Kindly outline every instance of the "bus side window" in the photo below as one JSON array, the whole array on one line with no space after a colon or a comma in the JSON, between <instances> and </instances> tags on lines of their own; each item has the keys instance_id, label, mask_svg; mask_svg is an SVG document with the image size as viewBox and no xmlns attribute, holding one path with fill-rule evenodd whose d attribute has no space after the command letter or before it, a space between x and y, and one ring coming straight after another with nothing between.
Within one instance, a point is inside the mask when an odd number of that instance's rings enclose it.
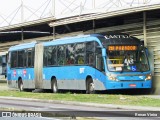
<instances>
[{"instance_id":1,"label":"bus side window","mask_svg":"<svg viewBox=\"0 0 160 120\"><path fill-rule=\"evenodd\" d=\"M75 55L74 50L75 44L69 44L68 46L67 44L66 51L66 63L67 65L74 64L75 60L75 57L74 53Z\"/></svg>"},{"instance_id":2,"label":"bus side window","mask_svg":"<svg viewBox=\"0 0 160 120\"><path fill-rule=\"evenodd\" d=\"M12 51L11 54L11 68L13 68L17 67L17 51Z\"/></svg>"},{"instance_id":3,"label":"bus side window","mask_svg":"<svg viewBox=\"0 0 160 120\"><path fill-rule=\"evenodd\" d=\"M25 50L22 50L18 51L18 67L24 67L25 55Z\"/></svg>"},{"instance_id":4,"label":"bus side window","mask_svg":"<svg viewBox=\"0 0 160 120\"><path fill-rule=\"evenodd\" d=\"M58 65L64 65L65 63L65 46L63 45L61 46L57 46L57 59Z\"/></svg>"},{"instance_id":5,"label":"bus side window","mask_svg":"<svg viewBox=\"0 0 160 120\"><path fill-rule=\"evenodd\" d=\"M55 46L53 46L51 58L51 63L52 65L56 65L57 63L57 47Z\"/></svg>"},{"instance_id":6,"label":"bus side window","mask_svg":"<svg viewBox=\"0 0 160 120\"><path fill-rule=\"evenodd\" d=\"M100 70L100 71L104 71L104 66L102 54L102 49L97 47L96 48L95 52L96 58L96 68ZM99 45L96 41L95 46L99 46Z\"/></svg>"},{"instance_id":7,"label":"bus side window","mask_svg":"<svg viewBox=\"0 0 160 120\"><path fill-rule=\"evenodd\" d=\"M84 51L85 47L84 43L78 43L77 45L76 43L75 50L75 61L76 59L75 64L84 64Z\"/></svg>"},{"instance_id":8,"label":"bus side window","mask_svg":"<svg viewBox=\"0 0 160 120\"><path fill-rule=\"evenodd\" d=\"M32 60L31 64L32 62L31 66L34 67L34 62L35 54L35 50L36 49L32 48L32 57L31 60Z\"/></svg>"},{"instance_id":9,"label":"bus side window","mask_svg":"<svg viewBox=\"0 0 160 120\"><path fill-rule=\"evenodd\" d=\"M50 47L44 47L43 60L43 66L47 66L48 60L47 61L48 57L47 54L48 56L48 48Z\"/></svg>"},{"instance_id":10,"label":"bus side window","mask_svg":"<svg viewBox=\"0 0 160 120\"><path fill-rule=\"evenodd\" d=\"M23 66L26 67L27 67L27 52L28 51L24 50L23 58L24 58Z\"/></svg>"},{"instance_id":11,"label":"bus side window","mask_svg":"<svg viewBox=\"0 0 160 120\"><path fill-rule=\"evenodd\" d=\"M48 65L52 65L52 51L53 47L51 46L49 47L48 48L48 53L47 51L48 57L48 63L47 61Z\"/></svg>"},{"instance_id":12,"label":"bus side window","mask_svg":"<svg viewBox=\"0 0 160 120\"><path fill-rule=\"evenodd\" d=\"M51 46L49 47L48 48L48 53L47 51L48 57L48 65L56 65L56 61L57 57L56 54L56 46Z\"/></svg>"},{"instance_id":13,"label":"bus side window","mask_svg":"<svg viewBox=\"0 0 160 120\"><path fill-rule=\"evenodd\" d=\"M86 64L88 64L92 66L95 66L95 53L94 55L95 51L95 42L93 41L91 42L87 42L86 45Z\"/></svg>"},{"instance_id":14,"label":"bus side window","mask_svg":"<svg viewBox=\"0 0 160 120\"><path fill-rule=\"evenodd\" d=\"M31 57L32 59L32 51L30 50L28 51L27 52L27 67L31 67L32 66L31 61L32 63Z\"/></svg>"},{"instance_id":15,"label":"bus side window","mask_svg":"<svg viewBox=\"0 0 160 120\"><path fill-rule=\"evenodd\" d=\"M26 53L27 59L27 65L25 66L29 67L33 67L34 65L34 48L29 48L31 49L28 49Z\"/></svg>"}]
</instances>

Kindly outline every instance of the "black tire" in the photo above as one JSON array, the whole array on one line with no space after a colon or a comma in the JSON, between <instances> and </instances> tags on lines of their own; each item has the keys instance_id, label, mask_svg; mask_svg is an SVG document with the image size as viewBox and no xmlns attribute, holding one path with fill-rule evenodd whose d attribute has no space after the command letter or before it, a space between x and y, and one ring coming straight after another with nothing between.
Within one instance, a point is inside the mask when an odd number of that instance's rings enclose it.
<instances>
[{"instance_id":1,"label":"black tire","mask_svg":"<svg viewBox=\"0 0 160 120\"><path fill-rule=\"evenodd\" d=\"M94 94L95 92L94 83L92 79L90 77L88 80L87 78L86 85L86 93L89 94Z\"/></svg>"},{"instance_id":2,"label":"black tire","mask_svg":"<svg viewBox=\"0 0 160 120\"><path fill-rule=\"evenodd\" d=\"M23 85L22 79L18 80L18 87L20 91L23 91L24 90Z\"/></svg>"},{"instance_id":3,"label":"black tire","mask_svg":"<svg viewBox=\"0 0 160 120\"><path fill-rule=\"evenodd\" d=\"M54 78L52 81L52 82L51 86L52 90L53 93L57 93L58 91L57 80Z\"/></svg>"}]
</instances>

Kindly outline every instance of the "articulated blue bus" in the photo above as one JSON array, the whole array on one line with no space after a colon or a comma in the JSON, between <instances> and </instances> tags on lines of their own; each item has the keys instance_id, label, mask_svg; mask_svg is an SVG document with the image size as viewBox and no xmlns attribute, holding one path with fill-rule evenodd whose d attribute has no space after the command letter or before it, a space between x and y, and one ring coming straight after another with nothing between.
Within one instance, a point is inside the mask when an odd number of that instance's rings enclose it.
<instances>
[{"instance_id":1,"label":"articulated blue bus","mask_svg":"<svg viewBox=\"0 0 160 120\"><path fill-rule=\"evenodd\" d=\"M140 40L134 37L132 37L126 34L111 35L99 34L92 34L90 35L85 35L73 37L69 37L50 41L44 42L34 42L17 45L9 48L9 57L7 71L7 75L8 83L9 87L19 88L21 92L21 90L28 89L51 89L55 93L59 90L84 90L88 93L93 93L96 91L111 90L120 89L124 89L151 88L151 84L152 78L148 58L148 53L146 48L142 45Z\"/></svg>"}]
</instances>

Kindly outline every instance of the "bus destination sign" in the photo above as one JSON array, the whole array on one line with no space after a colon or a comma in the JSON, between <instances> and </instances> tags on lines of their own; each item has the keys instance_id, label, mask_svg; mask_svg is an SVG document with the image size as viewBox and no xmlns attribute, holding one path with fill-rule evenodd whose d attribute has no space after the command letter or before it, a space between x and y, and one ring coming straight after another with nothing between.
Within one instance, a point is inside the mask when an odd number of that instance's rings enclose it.
<instances>
[{"instance_id":1,"label":"bus destination sign","mask_svg":"<svg viewBox=\"0 0 160 120\"><path fill-rule=\"evenodd\" d=\"M108 46L108 50L111 51L116 51L127 50L125 51L129 50L127 51L137 50L137 46L129 45L126 46L122 45L124 46L120 45L122 46L119 45L117 46Z\"/></svg>"},{"instance_id":2,"label":"bus destination sign","mask_svg":"<svg viewBox=\"0 0 160 120\"><path fill-rule=\"evenodd\" d=\"M104 37L107 39L112 39L112 38L116 39L116 38L120 39L124 38L122 39L129 38L130 38L130 36L126 34L122 35L124 34L120 35L105 35Z\"/></svg>"}]
</instances>

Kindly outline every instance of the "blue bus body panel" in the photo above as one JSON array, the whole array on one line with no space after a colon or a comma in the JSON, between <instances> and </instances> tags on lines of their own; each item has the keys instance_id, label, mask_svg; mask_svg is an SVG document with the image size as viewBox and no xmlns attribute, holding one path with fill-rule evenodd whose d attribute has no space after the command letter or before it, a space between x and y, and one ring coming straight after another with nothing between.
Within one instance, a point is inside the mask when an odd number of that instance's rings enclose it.
<instances>
[{"instance_id":1,"label":"blue bus body panel","mask_svg":"<svg viewBox=\"0 0 160 120\"><path fill-rule=\"evenodd\" d=\"M57 80L85 80L88 75L92 76L94 80L95 73L95 69L91 68L93 67L85 66L64 66L62 67L45 67L43 68L43 72L45 76L46 77L43 79L47 80L51 80L52 76L55 76ZM90 74L91 73L93 74Z\"/></svg>"},{"instance_id":2,"label":"blue bus body panel","mask_svg":"<svg viewBox=\"0 0 160 120\"><path fill-rule=\"evenodd\" d=\"M91 77L96 84L95 85L95 89L98 90L106 90L105 86L106 82L106 78L104 74L98 70L90 66L65 66L61 67L46 67L43 69L44 77L45 80L49 80L50 81L52 77L54 77L55 76L57 80L64 82L67 81L71 81L69 80L74 81L69 85L75 85L75 86L77 85L78 87L78 89L85 90L86 87L85 82L86 84L86 79L87 77ZM75 84L74 82L76 82L80 84ZM83 85L83 86L81 85L82 83ZM65 87L67 87L66 85Z\"/></svg>"},{"instance_id":3,"label":"blue bus body panel","mask_svg":"<svg viewBox=\"0 0 160 120\"><path fill-rule=\"evenodd\" d=\"M10 72L10 78L9 76L8 80L18 80L19 76L20 78L21 76L22 80L34 80L34 68L24 68L22 69L11 69ZM25 73L23 72L26 71ZM15 73L16 71L16 75Z\"/></svg>"},{"instance_id":4,"label":"blue bus body panel","mask_svg":"<svg viewBox=\"0 0 160 120\"><path fill-rule=\"evenodd\" d=\"M89 66L64 66L62 67L44 67L43 70L43 79L46 81L51 81L52 76L56 76L57 80L66 80L64 81L70 80L77 81L75 80L85 81L87 76L91 76L95 82L95 80L96 80L100 81L103 85L102 88L103 88L102 90L116 89L120 89L143 88L151 88L151 80L145 81L140 78L138 81L137 76L134 76L134 73L133 76L133 77L125 75L125 73L122 78L123 78L123 81L121 81L122 79L118 81L112 81L107 79L109 78L104 75L106 74L99 71L94 68ZM20 77L24 80L34 80L34 70L33 68L30 68L26 69L16 69L16 74L15 76L14 73L15 70L11 70L11 79L14 80L18 80L19 76ZM26 74L23 73L24 70L26 70ZM96 84L95 85L96 87Z\"/></svg>"}]
</instances>

